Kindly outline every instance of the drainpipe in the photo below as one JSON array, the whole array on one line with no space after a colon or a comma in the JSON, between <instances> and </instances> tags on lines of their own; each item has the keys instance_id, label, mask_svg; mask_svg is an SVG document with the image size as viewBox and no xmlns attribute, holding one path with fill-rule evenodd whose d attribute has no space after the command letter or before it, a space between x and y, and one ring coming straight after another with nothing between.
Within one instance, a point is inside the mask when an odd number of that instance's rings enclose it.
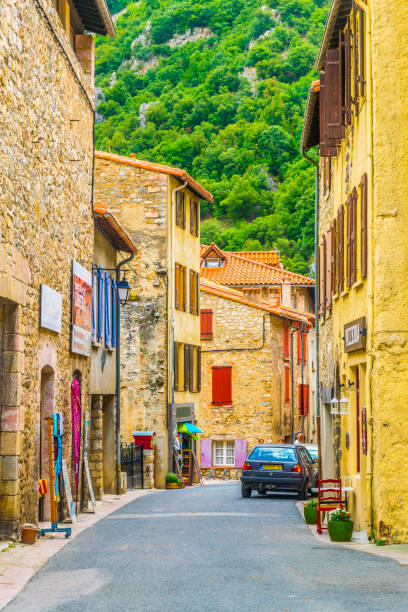
<instances>
[{"instance_id":1,"label":"drainpipe","mask_svg":"<svg viewBox=\"0 0 408 612\"><path fill-rule=\"evenodd\" d=\"M318 262L317 254L319 235L319 164L313 159L306 154L302 146L301 153L304 158L315 166L315 226L314 247L315 269L315 358L316 362L315 397L315 407L317 426L318 460L318 471L320 478L323 478L322 468L321 447L320 409L320 401L319 358L319 294L317 262Z\"/></svg>"},{"instance_id":2,"label":"drainpipe","mask_svg":"<svg viewBox=\"0 0 408 612\"><path fill-rule=\"evenodd\" d=\"M121 305L117 293L116 310L116 455L117 477L117 493L120 494L121 486L121 459L120 436L121 407L120 400L120 309ZM116 283L118 283L120 279L120 271L123 266L135 258L135 253L131 253L129 257L121 261L116 267Z\"/></svg>"}]
</instances>

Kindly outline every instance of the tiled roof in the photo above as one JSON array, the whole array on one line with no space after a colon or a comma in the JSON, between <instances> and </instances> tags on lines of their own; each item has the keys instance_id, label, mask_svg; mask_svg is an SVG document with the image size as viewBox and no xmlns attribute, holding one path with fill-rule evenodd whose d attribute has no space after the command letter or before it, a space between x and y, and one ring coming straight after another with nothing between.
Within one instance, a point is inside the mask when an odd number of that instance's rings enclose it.
<instances>
[{"instance_id":1,"label":"tiled roof","mask_svg":"<svg viewBox=\"0 0 408 612\"><path fill-rule=\"evenodd\" d=\"M314 279L257 261L255 261L234 252L220 251L225 259L222 267L216 268L201 267L201 276L220 285L235 286L270 286L286 284L314 286ZM201 256L212 247L219 248L212 244L202 251Z\"/></svg>"},{"instance_id":2,"label":"tiled roof","mask_svg":"<svg viewBox=\"0 0 408 612\"><path fill-rule=\"evenodd\" d=\"M117 220L115 216L108 210L107 206L98 203L94 203L94 218L96 227L104 234L119 251L131 253L136 253L137 250L135 245L130 237Z\"/></svg>"},{"instance_id":3,"label":"tiled roof","mask_svg":"<svg viewBox=\"0 0 408 612\"><path fill-rule=\"evenodd\" d=\"M193 191L201 198L210 202L213 202L213 196L187 173L181 169L143 160L140 160L134 157L127 157L105 152L95 151L95 157L140 168L154 172L167 174L180 179L188 184L188 187Z\"/></svg>"},{"instance_id":4,"label":"tiled roof","mask_svg":"<svg viewBox=\"0 0 408 612\"><path fill-rule=\"evenodd\" d=\"M270 266L277 267L281 266L280 265L279 251L248 251L244 252L235 252L235 254L252 261L256 261Z\"/></svg>"},{"instance_id":5,"label":"tiled roof","mask_svg":"<svg viewBox=\"0 0 408 612\"><path fill-rule=\"evenodd\" d=\"M312 314L283 306L273 307L265 303L260 304L252 302L246 299L242 292L220 285L201 277L200 280L200 290L204 292L236 302L240 303L244 305L259 309L279 317L305 324L310 327L314 325L314 317Z\"/></svg>"}]
</instances>

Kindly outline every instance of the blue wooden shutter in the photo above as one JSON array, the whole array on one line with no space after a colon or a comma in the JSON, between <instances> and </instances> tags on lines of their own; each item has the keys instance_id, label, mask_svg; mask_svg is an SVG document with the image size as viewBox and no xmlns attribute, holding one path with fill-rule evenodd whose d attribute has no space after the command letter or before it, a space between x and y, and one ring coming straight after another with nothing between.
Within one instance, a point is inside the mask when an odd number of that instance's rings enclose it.
<instances>
[{"instance_id":1,"label":"blue wooden shutter","mask_svg":"<svg viewBox=\"0 0 408 612\"><path fill-rule=\"evenodd\" d=\"M103 287L104 281L102 268L98 267L98 320L97 339L100 344L102 342L103 324Z\"/></svg>"},{"instance_id":2,"label":"blue wooden shutter","mask_svg":"<svg viewBox=\"0 0 408 612\"><path fill-rule=\"evenodd\" d=\"M109 274L105 272L105 307L104 311L105 317L105 346L110 347L111 345L110 322L110 301L111 296L110 294L111 284L111 280Z\"/></svg>"},{"instance_id":3,"label":"blue wooden shutter","mask_svg":"<svg viewBox=\"0 0 408 612\"><path fill-rule=\"evenodd\" d=\"M96 292L97 278L96 280L94 269L92 271L92 342L96 342Z\"/></svg>"},{"instance_id":4,"label":"blue wooden shutter","mask_svg":"<svg viewBox=\"0 0 408 612\"><path fill-rule=\"evenodd\" d=\"M117 292L116 281L114 278L112 281L112 347L116 348L116 319L117 299Z\"/></svg>"}]
</instances>

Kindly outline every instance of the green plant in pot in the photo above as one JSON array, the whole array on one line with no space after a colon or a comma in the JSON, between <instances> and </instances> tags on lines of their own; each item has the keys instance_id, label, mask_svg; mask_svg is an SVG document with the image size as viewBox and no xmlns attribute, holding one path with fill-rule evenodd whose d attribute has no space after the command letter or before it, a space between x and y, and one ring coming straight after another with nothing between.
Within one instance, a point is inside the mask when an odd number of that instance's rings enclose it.
<instances>
[{"instance_id":1,"label":"green plant in pot","mask_svg":"<svg viewBox=\"0 0 408 612\"><path fill-rule=\"evenodd\" d=\"M304 507L304 517L307 524L311 524L313 525L317 524L317 509L318 501L316 498L312 498Z\"/></svg>"},{"instance_id":2,"label":"green plant in pot","mask_svg":"<svg viewBox=\"0 0 408 612\"><path fill-rule=\"evenodd\" d=\"M331 540L335 542L346 542L350 541L352 536L354 523L351 519L351 513L341 508L338 508L329 514L328 527L328 532Z\"/></svg>"}]
</instances>

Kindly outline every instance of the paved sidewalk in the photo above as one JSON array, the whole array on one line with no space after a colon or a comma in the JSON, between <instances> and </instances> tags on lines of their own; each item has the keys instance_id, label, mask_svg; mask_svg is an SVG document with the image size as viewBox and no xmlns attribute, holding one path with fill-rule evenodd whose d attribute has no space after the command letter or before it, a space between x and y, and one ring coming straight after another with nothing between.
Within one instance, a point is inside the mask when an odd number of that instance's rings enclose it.
<instances>
[{"instance_id":1,"label":"paved sidewalk","mask_svg":"<svg viewBox=\"0 0 408 612\"><path fill-rule=\"evenodd\" d=\"M335 546L339 546L350 549L368 553L378 556L390 558L396 561L401 565L408 568L408 544L402 544L379 546L363 541L353 540L349 542L340 543L331 541L327 531L324 531L320 536L317 532L317 525L306 525L319 543ZM306 502L299 501L296 506L302 518L304 518L303 508Z\"/></svg>"},{"instance_id":2,"label":"paved sidewalk","mask_svg":"<svg viewBox=\"0 0 408 612\"><path fill-rule=\"evenodd\" d=\"M98 501L96 513L84 513L79 515L76 523L67 525L72 528L72 533L69 539L65 538L64 534L46 534L33 545L15 544L10 543L11 547L2 550L0 545L0 609L6 606L23 588L26 584L39 570L47 561L85 530L115 511L138 498L152 493L157 490L137 490L129 491L123 495L104 495L103 501Z\"/></svg>"}]
</instances>

